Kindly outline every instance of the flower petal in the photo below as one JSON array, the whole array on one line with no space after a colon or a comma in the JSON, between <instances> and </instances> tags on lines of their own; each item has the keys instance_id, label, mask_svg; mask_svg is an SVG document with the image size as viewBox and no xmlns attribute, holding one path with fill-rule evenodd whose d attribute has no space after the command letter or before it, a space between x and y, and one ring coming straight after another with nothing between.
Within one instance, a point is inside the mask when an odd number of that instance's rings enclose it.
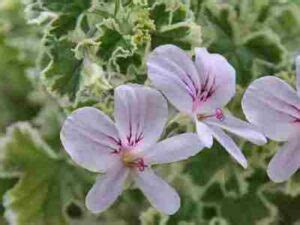
<instances>
[{"instance_id":1,"label":"flower petal","mask_svg":"<svg viewBox=\"0 0 300 225\"><path fill-rule=\"evenodd\" d=\"M210 148L212 147L213 143L213 138L212 133L209 127L204 123L197 120L196 121L196 129L198 136L200 140L204 145L205 147Z\"/></svg>"},{"instance_id":2,"label":"flower petal","mask_svg":"<svg viewBox=\"0 0 300 225\"><path fill-rule=\"evenodd\" d=\"M300 56L299 54L296 58L296 69L297 85L297 89L298 95L300 98Z\"/></svg>"},{"instance_id":3,"label":"flower petal","mask_svg":"<svg viewBox=\"0 0 300 225\"><path fill-rule=\"evenodd\" d=\"M282 146L282 147L275 155L270 162L268 166L268 175L272 181L277 182L282 182L286 180L291 176L299 169L300 165L300 148L299 137L295 137L288 140L289 141Z\"/></svg>"},{"instance_id":4,"label":"flower petal","mask_svg":"<svg viewBox=\"0 0 300 225\"><path fill-rule=\"evenodd\" d=\"M136 184L141 190L150 202L154 208L168 215L171 215L177 212L180 206L180 198L178 194L169 184L159 177L150 169L147 169L142 172L138 172L134 179Z\"/></svg>"},{"instance_id":5,"label":"flower petal","mask_svg":"<svg viewBox=\"0 0 300 225\"><path fill-rule=\"evenodd\" d=\"M158 164L169 163L187 159L188 158L195 155L203 149L203 145L200 141L197 135L192 133L187 133L175 136L162 141L152 146L147 150L145 150L144 157L149 164Z\"/></svg>"},{"instance_id":6,"label":"flower petal","mask_svg":"<svg viewBox=\"0 0 300 225\"><path fill-rule=\"evenodd\" d=\"M148 74L150 79L153 83L155 87L162 91L174 106L180 111L185 112L189 114L192 112L193 104L193 99L196 95L200 88L200 80L193 62L189 56L185 52L179 48L173 45L164 45L155 49L150 55L147 62L148 70Z\"/></svg>"},{"instance_id":7,"label":"flower petal","mask_svg":"<svg viewBox=\"0 0 300 225\"><path fill-rule=\"evenodd\" d=\"M215 126L211 125L210 127L213 135L216 139L225 149L233 158L237 160L240 165L241 165L245 168L247 168L247 160L240 149L235 143L232 139L232 138L227 135L224 131L219 128Z\"/></svg>"},{"instance_id":8,"label":"flower petal","mask_svg":"<svg viewBox=\"0 0 300 225\"><path fill-rule=\"evenodd\" d=\"M277 141L284 141L288 139L300 122L296 122L300 117L300 99L295 91L290 86L280 79L272 76L268 76L256 80L250 85L243 96L242 107L248 121L249 121L255 125L269 138Z\"/></svg>"},{"instance_id":9,"label":"flower petal","mask_svg":"<svg viewBox=\"0 0 300 225\"><path fill-rule=\"evenodd\" d=\"M86 205L89 210L94 213L98 213L102 212L108 208L116 201L118 197L122 192L124 183L129 174L129 170L125 168L121 165L108 172L102 176L98 177L94 185L88 193L86 199Z\"/></svg>"},{"instance_id":10,"label":"flower petal","mask_svg":"<svg viewBox=\"0 0 300 225\"><path fill-rule=\"evenodd\" d=\"M236 82L236 75L235 70L223 56L218 54L212 54L208 52L206 48L195 48L195 62L201 82L202 86L202 93L204 89L212 89L213 93L206 101L201 104L197 112L200 113L210 112L218 108L225 106L235 94Z\"/></svg>"},{"instance_id":11,"label":"flower petal","mask_svg":"<svg viewBox=\"0 0 300 225\"><path fill-rule=\"evenodd\" d=\"M115 112L114 114L117 128L118 128L122 141L123 145L134 146L138 144L146 146L156 142L160 136L162 132L167 119L168 114L167 103L163 96L156 90L146 87L138 85L123 85L116 88L115 93Z\"/></svg>"},{"instance_id":12,"label":"flower petal","mask_svg":"<svg viewBox=\"0 0 300 225\"><path fill-rule=\"evenodd\" d=\"M253 143L258 145L262 145L267 143L267 141L264 135L260 132L258 130L255 126L251 124L241 120L229 114L225 114L224 119L220 120L216 118L210 118L204 121L209 124L211 124L217 126L243 138L248 140Z\"/></svg>"},{"instance_id":13,"label":"flower petal","mask_svg":"<svg viewBox=\"0 0 300 225\"><path fill-rule=\"evenodd\" d=\"M62 143L67 152L78 165L95 172L104 172L118 159L111 153L119 148L118 141L119 141L118 132L110 118L100 111L95 108L89 107L85 107L75 111L68 117L64 123L60 134Z\"/></svg>"}]
</instances>

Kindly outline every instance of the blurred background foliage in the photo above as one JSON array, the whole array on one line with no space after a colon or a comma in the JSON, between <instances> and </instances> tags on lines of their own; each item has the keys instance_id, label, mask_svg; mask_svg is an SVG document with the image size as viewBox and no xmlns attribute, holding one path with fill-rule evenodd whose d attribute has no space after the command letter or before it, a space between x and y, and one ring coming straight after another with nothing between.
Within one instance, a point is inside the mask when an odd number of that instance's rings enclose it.
<instances>
[{"instance_id":1,"label":"blurred background foliage","mask_svg":"<svg viewBox=\"0 0 300 225\"><path fill-rule=\"evenodd\" d=\"M0 225L94 225L98 224L113 225L255 225L300 225L300 173L295 174L288 182L277 184L270 182L266 174L266 165L280 144L270 142L262 148L237 140L249 160L249 168L244 170L234 162L217 143L210 149L185 162L154 168L179 191L182 199L182 206L178 213L170 217L162 215L153 209L139 191L130 186L116 203L102 215L91 215L84 206L84 197L93 183L95 175L75 166L65 154L59 141L59 132L63 120L71 111L81 106L92 105L110 114L113 110L113 89L120 84L132 82L148 85L145 65L147 54L155 47L162 44L175 44L193 55L194 46L203 46L214 52L222 54L233 64L237 71L237 95L228 107L236 115L243 118L240 103L243 92L250 82L260 76L274 74L294 85L295 79L294 57L300 52L300 2L296 0L74 0L0 0L0 201ZM170 107L171 115L164 137L194 129L189 121L179 118L175 120L176 111Z\"/></svg>"}]
</instances>

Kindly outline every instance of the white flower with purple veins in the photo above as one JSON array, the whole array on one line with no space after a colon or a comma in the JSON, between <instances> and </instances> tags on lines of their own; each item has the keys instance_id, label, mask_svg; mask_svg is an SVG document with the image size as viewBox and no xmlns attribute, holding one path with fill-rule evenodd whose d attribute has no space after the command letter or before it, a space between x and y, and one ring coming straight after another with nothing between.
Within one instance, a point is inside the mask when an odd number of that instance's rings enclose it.
<instances>
[{"instance_id":1,"label":"white flower with purple veins","mask_svg":"<svg viewBox=\"0 0 300 225\"><path fill-rule=\"evenodd\" d=\"M196 124L196 129L199 137L206 147L211 147L213 143L213 136L243 167L247 167L247 161L241 151L231 138L222 129L249 140L251 142L260 145L267 143L265 137L252 125L236 118L227 113L224 113L223 108L235 94L235 70L224 57L218 54L211 54L204 48L196 48L195 62L181 49L173 45L166 45L156 48L150 55L147 62L148 68L148 74L151 81L169 100L178 110L192 117Z\"/></svg>"},{"instance_id":2,"label":"white flower with purple veins","mask_svg":"<svg viewBox=\"0 0 300 225\"><path fill-rule=\"evenodd\" d=\"M108 208L118 197L122 192L125 180L128 178L132 179L136 185L144 194L155 208L166 214L173 214L180 208L180 199L176 191L163 180L155 174L150 165L169 163L186 159L196 154L203 148L202 143L198 140L197 135L190 133L183 134L157 142L162 132L168 116L167 103L163 96L157 91L153 89L137 85L122 85L115 89L115 111L114 113L115 123L107 116L103 112L91 107L87 107L79 109L74 112L66 119L61 132L61 139L64 147L68 153L77 164L91 171L105 173L104 175L99 177L94 185L87 195L86 202L88 209L95 213L101 212Z\"/></svg>"},{"instance_id":3,"label":"white flower with purple veins","mask_svg":"<svg viewBox=\"0 0 300 225\"><path fill-rule=\"evenodd\" d=\"M242 106L245 114L248 120L259 127L263 131L266 136L272 140L282 142L286 142L272 159L268 166L268 176L275 182L281 182L286 180L299 169L300 165L300 57L297 58L297 92L284 81L274 76L267 76L257 79L249 86L244 95L242 102Z\"/></svg>"}]
</instances>

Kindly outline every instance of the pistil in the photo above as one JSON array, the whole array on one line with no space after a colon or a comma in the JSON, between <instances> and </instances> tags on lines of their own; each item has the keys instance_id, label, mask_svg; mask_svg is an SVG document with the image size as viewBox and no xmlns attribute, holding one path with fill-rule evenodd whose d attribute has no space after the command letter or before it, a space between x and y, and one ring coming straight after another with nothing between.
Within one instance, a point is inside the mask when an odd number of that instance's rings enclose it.
<instances>
[{"instance_id":1,"label":"pistil","mask_svg":"<svg viewBox=\"0 0 300 225\"><path fill-rule=\"evenodd\" d=\"M136 168L141 172L143 172L147 166L144 161L143 158L139 157L138 158L132 154L128 152L127 152L123 154L122 159L123 162L126 167L135 168Z\"/></svg>"}]
</instances>

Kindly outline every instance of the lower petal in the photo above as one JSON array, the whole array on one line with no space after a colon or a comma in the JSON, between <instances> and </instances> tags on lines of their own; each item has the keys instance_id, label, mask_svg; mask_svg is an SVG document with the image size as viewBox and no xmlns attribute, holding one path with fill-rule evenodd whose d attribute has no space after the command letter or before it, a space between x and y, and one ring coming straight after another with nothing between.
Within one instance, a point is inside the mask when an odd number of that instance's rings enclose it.
<instances>
[{"instance_id":1,"label":"lower petal","mask_svg":"<svg viewBox=\"0 0 300 225\"><path fill-rule=\"evenodd\" d=\"M196 121L196 129L198 136L205 147L210 148L212 147L213 143L213 138L212 133L209 127L204 123L197 120Z\"/></svg>"},{"instance_id":2,"label":"lower petal","mask_svg":"<svg viewBox=\"0 0 300 225\"><path fill-rule=\"evenodd\" d=\"M223 120L219 120L216 118L209 118L208 120L204 121L209 124L212 124L228 131L236 135L248 140L253 143L259 145L267 144L266 143L267 141L264 135L253 125L230 115L231 114L226 114Z\"/></svg>"},{"instance_id":3,"label":"lower petal","mask_svg":"<svg viewBox=\"0 0 300 225\"><path fill-rule=\"evenodd\" d=\"M227 135L224 131L217 127L213 126L210 126L211 130L214 137L225 149L237 162L245 168L247 168L247 160L240 149L235 143L232 139L232 138Z\"/></svg>"},{"instance_id":4,"label":"lower petal","mask_svg":"<svg viewBox=\"0 0 300 225\"><path fill-rule=\"evenodd\" d=\"M168 215L171 215L177 212L180 206L180 198L177 192L166 182L155 174L152 169L148 169L142 172L137 172L135 179L136 184L141 190L150 202L154 208Z\"/></svg>"},{"instance_id":5,"label":"lower petal","mask_svg":"<svg viewBox=\"0 0 300 225\"><path fill-rule=\"evenodd\" d=\"M114 170L111 170L104 175L100 177L98 177L96 182L92 188L88 193L86 199L86 205L89 210L94 213L98 213L102 212L108 208L116 201L118 197L122 192L124 183L129 174L129 170L125 168L121 165L119 165L118 168L114 168Z\"/></svg>"},{"instance_id":6,"label":"lower petal","mask_svg":"<svg viewBox=\"0 0 300 225\"><path fill-rule=\"evenodd\" d=\"M275 155L272 159L268 166L268 170L267 171L268 175L272 181L277 182L282 182L286 180L291 176L299 169L300 163L300 145L299 140L296 139L298 138L293 138L283 145L283 146Z\"/></svg>"}]
</instances>

